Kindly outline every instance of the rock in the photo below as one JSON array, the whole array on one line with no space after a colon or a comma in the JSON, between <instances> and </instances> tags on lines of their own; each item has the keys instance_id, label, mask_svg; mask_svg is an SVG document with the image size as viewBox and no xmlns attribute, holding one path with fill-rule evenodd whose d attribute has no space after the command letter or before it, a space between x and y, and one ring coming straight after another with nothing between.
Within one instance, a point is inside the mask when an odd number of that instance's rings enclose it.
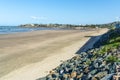
<instances>
[{"instance_id":1,"label":"rock","mask_svg":"<svg viewBox=\"0 0 120 80\"><path fill-rule=\"evenodd\" d=\"M91 53L89 53L88 56L89 59L93 57L93 54Z\"/></svg>"},{"instance_id":2,"label":"rock","mask_svg":"<svg viewBox=\"0 0 120 80\"><path fill-rule=\"evenodd\" d=\"M99 80L95 77L93 77L92 80Z\"/></svg>"},{"instance_id":3,"label":"rock","mask_svg":"<svg viewBox=\"0 0 120 80\"><path fill-rule=\"evenodd\" d=\"M82 60L82 62L86 62L87 58L85 56Z\"/></svg>"},{"instance_id":4,"label":"rock","mask_svg":"<svg viewBox=\"0 0 120 80\"><path fill-rule=\"evenodd\" d=\"M88 52L92 53L96 50L92 49Z\"/></svg>"},{"instance_id":5,"label":"rock","mask_svg":"<svg viewBox=\"0 0 120 80\"><path fill-rule=\"evenodd\" d=\"M88 66L91 64L91 60L89 59L88 60L87 58L86 63Z\"/></svg>"},{"instance_id":6,"label":"rock","mask_svg":"<svg viewBox=\"0 0 120 80\"><path fill-rule=\"evenodd\" d=\"M117 62L117 65L120 65L120 62Z\"/></svg>"},{"instance_id":7,"label":"rock","mask_svg":"<svg viewBox=\"0 0 120 80\"><path fill-rule=\"evenodd\" d=\"M96 68L100 67L99 66L98 63L95 63L94 66Z\"/></svg>"},{"instance_id":8,"label":"rock","mask_svg":"<svg viewBox=\"0 0 120 80\"><path fill-rule=\"evenodd\" d=\"M68 73L69 70L66 66L64 69L64 73Z\"/></svg>"},{"instance_id":9,"label":"rock","mask_svg":"<svg viewBox=\"0 0 120 80\"><path fill-rule=\"evenodd\" d=\"M71 80L75 80L72 78L68 79Z\"/></svg>"},{"instance_id":10,"label":"rock","mask_svg":"<svg viewBox=\"0 0 120 80\"><path fill-rule=\"evenodd\" d=\"M92 76L93 77L89 72L88 74L88 79L91 80Z\"/></svg>"},{"instance_id":11,"label":"rock","mask_svg":"<svg viewBox=\"0 0 120 80\"><path fill-rule=\"evenodd\" d=\"M73 70L73 68L70 68L68 71L68 73L71 73Z\"/></svg>"},{"instance_id":12,"label":"rock","mask_svg":"<svg viewBox=\"0 0 120 80\"><path fill-rule=\"evenodd\" d=\"M70 76L72 77L70 78L75 78L77 76L77 72L75 71L73 72L72 72Z\"/></svg>"},{"instance_id":13,"label":"rock","mask_svg":"<svg viewBox=\"0 0 120 80\"><path fill-rule=\"evenodd\" d=\"M105 66L106 65L102 64L98 67L101 68L105 68Z\"/></svg>"},{"instance_id":14,"label":"rock","mask_svg":"<svg viewBox=\"0 0 120 80\"><path fill-rule=\"evenodd\" d=\"M80 58L80 56L76 56L72 58L75 60L79 60Z\"/></svg>"},{"instance_id":15,"label":"rock","mask_svg":"<svg viewBox=\"0 0 120 80\"><path fill-rule=\"evenodd\" d=\"M83 65L84 70L87 66L88 68L88 66L85 62Z\"/></svg>"},{"instance_id":16,"label":"rock","mask_svg":"<svg viewBox=\"0 0 120 80\"><path fill-rule=\"evenodd\" d=\"M103 57L105 57L103 58L107 57L108 53L106 52Z\"/></svg>"},{"instance_id":17,"label":"rock","mask_svg":"<svg viewBox=\"0 0 120 80\"><path fill-rule=\"evenodd\" d=\"M88 55L86 54L88 53L84 52L79 53L81 54L81 57L86 57Z\"/></svg>"},{"instance_id":18,"label":"rock","mask_svg":"<svg viewBox=\"0 0 120 80\"><path fill-rule=\"evenodd\" d=\"M89 73L93 75L97 73L97 70L95 69L91 71L91 72Z\"/></svg>"},{"instance_id":19,"label":"rock","mask_svg":"<svg viewBox=\"0 0 120 80\"><path fill-rule=\"evenodd\" d=\"M52 74L51 73L52 78L57 78L58 76L58 74L56 73Z\"/></svg>"},{"instance_id":20,"label":"rock","mask_svg":"<svg viewBox=\"0 0 120 80\"><path fill-rule=\"evenodd\" d=\"M63 74L64 70L60 70L59 73L62 74Z\"/></svg>"},{"instance_id":21,"label":"rock","mask_svg":"<svg viewBox=\"0 0 120 80\"><path fill-rule=\"evenodd\" d=\"M83 75L81 78L81 80L88 80L88 79L87 75Z\"/></svg>"},{"instance_id":22,"label":"rock","mask_svg":"<svg viewBox=\"0 0 120 80\"><path fill-rule=\"evenodd\" d=\"M105 70L104 72L100 72L95 75L95 77L99 78L100 79L107 75L107 72Z\"/></svg>"},{"instance_id":23,"label":"rock","mask_svg":"<svg viewBox=\"0 0 120 80\"><path fill-rule=\"evenodd\" d=\"M46 78L46 80L51 80L52 79L52 75L50 73Z\"/></svg>"},{"instance_id":24,"label":"rock","mask_svg":"<svg viewBox=\"0 0 120 80\"><path fill-rule=\"evenodd\" d=\"M113 78L114 72L113 74L109 74L102 78L101 80L112 80Z\"/></svg>"},{"instance_id":25,"label":"rock","mask_svg":"<svg viewBox=\"0 0 120 80\"><path fill-rule=\"evenodd\" d=\"M100 63L103 62L103 58L101 57L102 58L98 58L98 62Z\"/></svg>"},{"instance_id":26,"label":"rock","mask_svg":"<svg viewBox=\"0 0 120 80\"><path fill-rule=\"evenodd\" d=\"M92 65L90 66L89 67L90 72L91 71L95 69L96 68Z\"/></svg>"},{"instance_id":27,"label":"rock","mask_svg":"<svg viewBox=\"0 0 120 80\"><path fill-rule=\"evenodd\" d=\"M83 73L79 74L81 75L77 75L77 79L80 79L83 75Z\"/></svg>"},{"instance_id":28,"label":"rock","mask_svg":"<svg viewBox=\"0 0 120 80\"><path fill-rule=\"evenodd\" d=\"M63 74L63 78L66 79L69 77L68 74Z\"/></svg>"},{"instance_id":29,"label":"rock","mask_svg":"<svg viewBox=\"0 0 120 80\"><path fill-rule=\"evenodd\" d=\"M105 69L108 69L109 71L109 65L105 65Z\"/></svg>"},{"instance_id":30,"label":"rock","mask_svg":"<svg viewBox=\"0 0 120 80\"><path fill-rule=\"evenodd\" d=\"M48 73L51 74L55 73L53 70Z\"/></svg>"},{"instance_id":31,"label":"rock","mask_svg":"<svg viewBox=\"0 0 120 80\"><path fill-rule=\"evenodd\" d=\"M84 69L84 73L88 73L89 71L89 67L87 67Z\"/></svg>"},{"instance_id":32,"label":"rock","mask_svg":"<svg viewBox=\"0 0 120 80\"><path fill-rule=\"evenodd\" d=\"M78 63L79 65L79 63L76 59L74 62L75 67Z\"/></svg>"}]
</instances>

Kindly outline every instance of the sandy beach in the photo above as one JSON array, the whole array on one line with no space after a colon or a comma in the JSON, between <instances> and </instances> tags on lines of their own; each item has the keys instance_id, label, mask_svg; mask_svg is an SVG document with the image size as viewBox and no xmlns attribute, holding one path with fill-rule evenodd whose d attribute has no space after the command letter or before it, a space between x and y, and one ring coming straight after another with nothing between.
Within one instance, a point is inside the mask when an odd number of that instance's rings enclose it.
<instances>
[{"instance_id":1,"label":"sandy beach","mask_svg":"<svg viewBox=\"0 0 120 80\"><path fill-rule=\"evenodd\" d=\"M37 31L20 33L12 34L0 35L0 80L35 80L48 74L48 72L60 64L61 62L71 58L76 55L75 53L92 37L85 37L88 36L97 36L105 33L106 31L107 33L107 29L100 29L98 30L89 31L71 30L55 30ZM94 41L99 38L95 38L95 40L91 42L90 42L89 46L91 46Z\"/></svg>"}]
</instances>

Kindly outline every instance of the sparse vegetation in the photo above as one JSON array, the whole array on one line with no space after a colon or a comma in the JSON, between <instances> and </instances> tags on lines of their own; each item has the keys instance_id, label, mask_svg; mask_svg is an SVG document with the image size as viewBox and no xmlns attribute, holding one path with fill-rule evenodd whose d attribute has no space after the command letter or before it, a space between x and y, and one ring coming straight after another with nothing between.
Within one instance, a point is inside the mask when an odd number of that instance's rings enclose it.
<instances>
[{"instance_id":1,"label":"sparse vegetation","mask_svg":"<svg viewBox=\"0 0 120 80\"><path fill-rule=\"evenodd\" d=\"M108 62L113 63L118 61L118 57L114 56L110 55L112 56L107 57L106 60Z\"/></svg>"}]
</instances>

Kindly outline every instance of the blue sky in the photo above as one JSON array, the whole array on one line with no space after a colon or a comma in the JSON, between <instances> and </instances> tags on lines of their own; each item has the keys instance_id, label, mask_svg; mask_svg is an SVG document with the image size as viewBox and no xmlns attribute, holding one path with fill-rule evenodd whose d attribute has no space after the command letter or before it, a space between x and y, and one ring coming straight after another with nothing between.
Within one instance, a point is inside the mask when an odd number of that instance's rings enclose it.
<instances>
[{"instance_id":1,"label":"blue sky","mask_svg":"<svg viewBox=\"0 0 120 80\"><path fill-rule=\"evenodd\" d=\"M71 24L93 24L104 23L111 22L116 20L117 19L115 18L120 16L120 0L0 0L0 25L16 25L30 23L54 23Z\"/></svg>"}]
</instances>

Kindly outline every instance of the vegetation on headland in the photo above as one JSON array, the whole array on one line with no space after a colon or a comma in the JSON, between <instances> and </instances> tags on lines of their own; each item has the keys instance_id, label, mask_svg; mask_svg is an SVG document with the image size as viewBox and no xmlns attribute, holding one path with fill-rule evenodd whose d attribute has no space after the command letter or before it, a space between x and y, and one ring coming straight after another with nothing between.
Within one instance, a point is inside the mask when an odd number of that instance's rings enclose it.
<instances>
[{"instance_id":1,"label":"vegetation on headland","mask_svg":"<svg viewBox=\"0 0 120 80\"><path fill-rule=\"evenodd\" d=\"M82 52L76 56L71 59L68 60L62 63L62 64L51 71L50 70L50 74L43 78L37 79L40 80L57 80L55 79L62 80L107 80L109 78L110 80L109 74L112 74L116 72L116 65L120 64L120 33L120 28L116 28L118 29L113 29L109 31L100 38L94 45L93 49L91 49L85 52Z\"/></svg>"},{"instance_id":2,"label":"vegetation on headland","mask_svg":"<svg viewBox=\"0 0 120 80\"><path fill-rule=\"evenodd\" d=\"M88 28L110 28L110 29L115 27L117 24L119 27L120 23L120 22L111 22L113 23L99 24L88 24L84 25L80 24L79 25L69 24L24 24L19 26L22 27L42 27L55 28L66 28L75 29Z\"/></svg>"}]
</instances>

